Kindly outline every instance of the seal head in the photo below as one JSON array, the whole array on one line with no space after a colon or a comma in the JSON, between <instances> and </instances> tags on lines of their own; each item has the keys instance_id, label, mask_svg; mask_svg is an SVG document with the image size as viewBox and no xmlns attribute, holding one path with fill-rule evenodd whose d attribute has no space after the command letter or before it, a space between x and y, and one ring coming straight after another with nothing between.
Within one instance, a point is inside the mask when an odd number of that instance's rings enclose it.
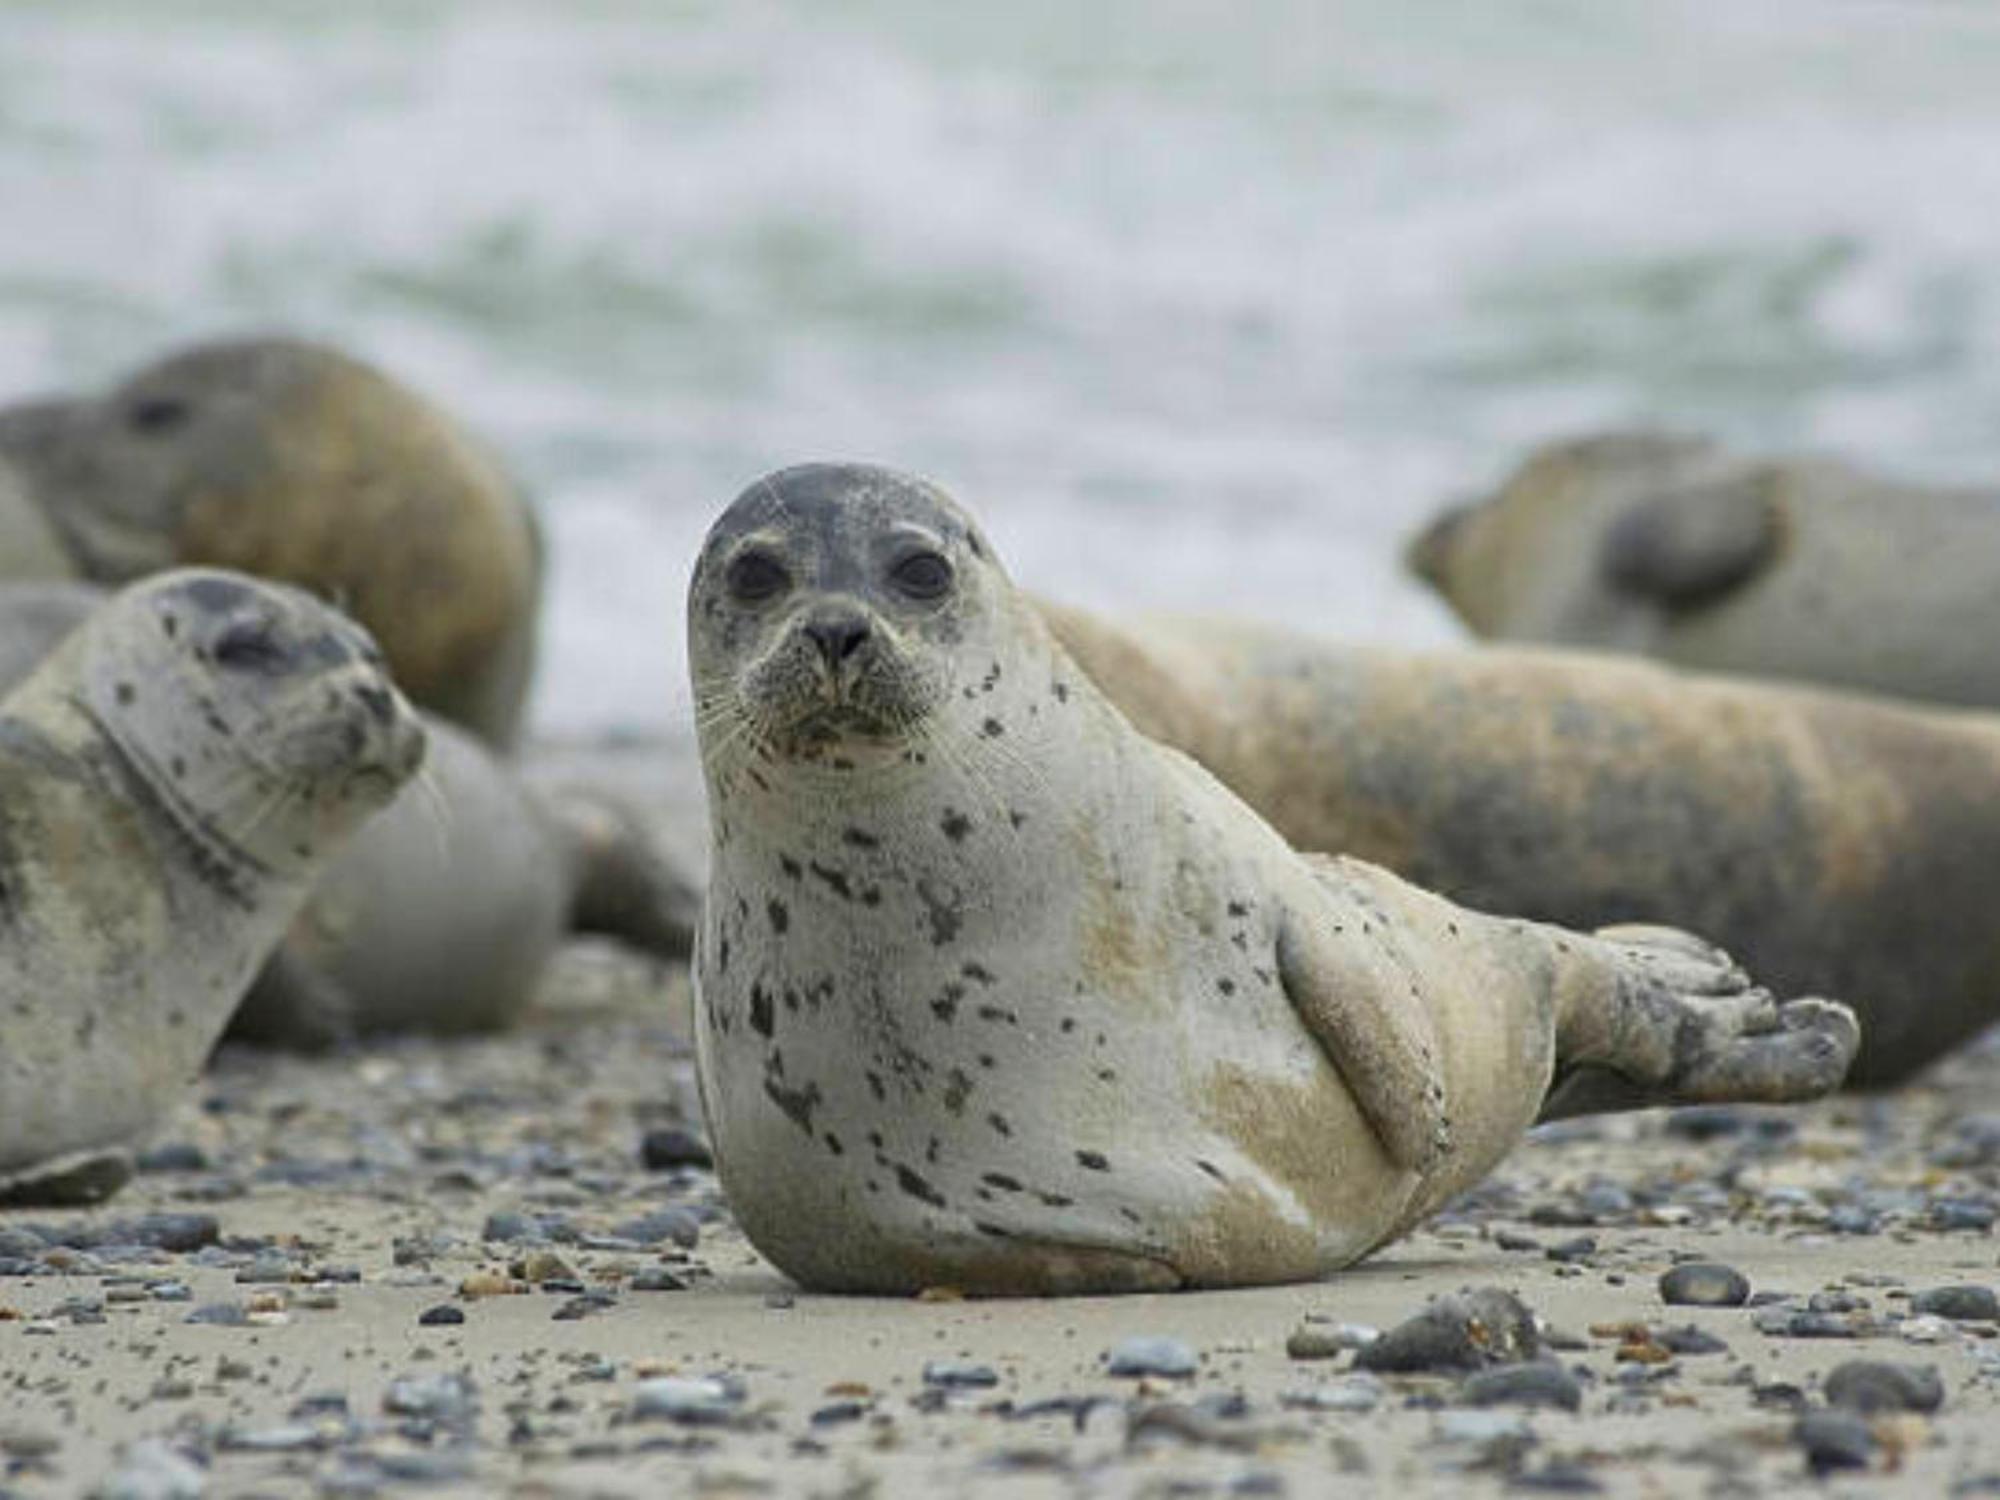
<instances>
[{"instance_id":1,"label":"seal head","mask_svg":"<svg viewBox=\"0 0 2000 1500\"><path fill-rule=\"evenodd\" d=\"M841 773L913 761L932 742L933 721L952 693L984 620L1011 588L975 524L944 492L921 480L865 465L813 464L779 471L744 491L712 528L697 562L689 602L690 639L695 643L697 713L707 725L728 724L743 750L762 749L793 762ZM712 734L707 741L727 762L731 746Z\"/></svg>"}]
</instances>

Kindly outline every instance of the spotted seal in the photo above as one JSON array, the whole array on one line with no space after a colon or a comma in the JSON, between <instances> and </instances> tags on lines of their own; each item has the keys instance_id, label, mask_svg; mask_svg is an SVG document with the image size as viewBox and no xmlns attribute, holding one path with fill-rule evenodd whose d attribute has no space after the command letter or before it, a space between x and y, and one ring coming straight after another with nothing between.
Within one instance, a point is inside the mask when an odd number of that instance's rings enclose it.
<instances>
[{"instance_id":1,"label":"spotted seal","mask_svg":"<svg viewBox=\"0 0 2000 1500\"><path fill-rule=\"evenodd\" d=\"M1549 444L1530 457L1488 500L1441 516L1410 545L1409 564L1481 636L1625 650L1699 670L1792 679L1957 705L2000 708L2000 658L1987 645L2000 621L2000 489L1902 484L1828 457L1749 459L1704 439L1640 431Z\"/></svg>"},{"instance_id":2,"label":"spotted seal","mask_svg":"<svg viewBox=\"0 0 2000 1500\"><path fill-rule=\"evenodd\" d=\"M260 1044L312 1049L355 1034L386 1031L469 1032L505 1027L530 1005L562 940L572 931L607 935L656 958L685 958L700 897L694 880L666 851L640 814L613 791L573 780L533 786L478 739L437 716L421 715L430 747L423 774L327 860L306 903L232 1019L230 1035ZM104 607L108 594L92 584L0 582L0 693L26 677L59 642Z\"/></svg>"},{"instance_id":3,"label":"spotted seal","mask_svg":"<svg viewBox=\"0 0 2000 1500\"><path fill-rule=\"evenodd\" d=\"M786 1274L814 1288L899 1294L939 1285L986 1293L1100 1292L1315 1278L1367 1254L1485 1173L1573 1080L1610 1075L1648 1099L1802 1099L1836 1086L1855 1045L1851 1015L1824 1001L1779 1005L1706 942L1663 928L1627 928L1586 935L1468 912L1349 857L1301 856L1194 762L1134 731L1067 656L969 517L936 487L876 467L813 465L772 474L736 500L710 531L693 574L688 615L698 732L711 808L712 878L695 958L697 1068L723 1186L750 1241Z\"/></svg>"},{"instance_id":4,"label":"spotted seal","mask_svg":"<svg viewBox=\"0 0 2000 1500\"><path fill-rule=\"evenodd\" d=\"M139 370L103 394L23 402L0 411L0 459L53 529L76 574L114 585L172 566L209 564L288 582L338 602L378 638L400 685L415 701L500 746L514 742L531 673L543 564L533 511L490 453L437 406L380 370L325 345L274 336L195 345ZM0 506L0 576L38 576L49 550Z\"/></svg>"},{"instance_id":5,"label":"spotted seal","mask_svg":"<svg viewBox=\"0 0 2000 1500\"><path fill-rule=\"evenodd\" d=\"M261 963L279 941L329 856L418 769L424 734L365 633L303 593L215 570L174 571L125 590L0 702L0 1051L0 1197L16 1200L89 1199L113 1190L130 1172L130 1150L188 1086Z\"/></svg>"}]
</instances>

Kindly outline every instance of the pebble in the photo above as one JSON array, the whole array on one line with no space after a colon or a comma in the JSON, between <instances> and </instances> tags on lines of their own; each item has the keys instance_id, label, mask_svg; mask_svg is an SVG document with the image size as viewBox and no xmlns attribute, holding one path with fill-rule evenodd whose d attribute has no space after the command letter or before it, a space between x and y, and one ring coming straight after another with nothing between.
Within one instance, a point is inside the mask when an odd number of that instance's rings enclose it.
<instances>
[{"instance_id":1,"label":"pebble","mask_svg":"<svg viewBox=\"0 0 2000 1500\"><path fill-rule=\"evenodd\" d=\"M614 1226L612 1233L642 1246L652 1246L669 1241L683 1249L694 1249L699 1237L699 1225L694 1216L681 1209L666 1209Z\"/></svg>"},{"instance_id":2,"label":"pebble","mask_svg":"<svg viewBox=\"0 0 2000 1500\"><path fill-rule=\"evenodd\" d=\"M1769 1336L1796 1338L1856 1338L1867 1337L1878 1331L1872 1320L1848 1315L1782 1307L1773 1307L1757 1311L1752 1320L1754 1329Z\"/></svg>"},{"instance_id":3,"label":"pebble","mask_svg":"<svg viewBox=\"0 0 2000 1500\"><path fill-rule=\"evenodd\" d=\"M1391 1329L1356 1354L1356 1368L1387 1373L1472 1369L1533 1358L1540 1350L1532 1313L1516 1298L1502 1289L1485 1288L1438 1298L1418 1314Z\"/></svg>"},{"instance_id":4,"label":"pebble","mask_svg":"<svg viewBox=\"0 0 2000 1500\"><path fill-rule=\"evenodd\" d=\"M679 1127L664 1127L646 1131L640 1145L641 1166L650 1171L660 1171L683 1167L712 1168L713 1160L709 1146L693 1132Z\"/></svg>"},{"instance_id":5,"label":"pebble","mask_svg":"<svg viewBox=\"0 0 2000 1500\"><path fill-rule=\"evenodd\" d=\"M441 1304L427 1308L420 1313L417 1322L421 1326L463 1325L466 1321L466 1315L463 1309L449 1304Z\"/></svg>"},{"instance_id":6,"label":"pebble","mask_svg":"<svg viewBox=\"0 0 2000 1500\"><path fill-rule=\"evenodd\" d=\"M2000 1321L2000 1299L1991 1288L1979 1285L1953 1285L1920 1292L1912 1300L1911 1307L1915 1313L1933 1315L1956 1321Z\"/></svg>"},{"instance_id":7,"label":"pebble","mask_svg":"<svg viewBox=\"0 0 2000 1500\"><path fill-rule=\"evenodd\" d=\"M1176 1378L1190 1377L1196 1372L1198 1361L1195 1351L1183 1341L1169 1337L1136 1336L1124 1339L1106 1353L1107 1373L1113 1376L1128 1377L1154 1376Z\"/></svg>"},{"instance_id":8,"label":"pebble","mask_svg":"<svg viewBox=\"0 0 2000 1500\"><path fill-rule=\"evenodd\" d=\"M247 1326L250 1317L242 1305L234 1303L210 1303L196 1307L187 1314L183 1321L190 1324L224 1326Z\"/></svg>"},{"instance_id":9,"label":"pebble","mask_svg":"<svg viewBox=\"0 0 2000 1500\"><path fill-rule=\"evenodd\" d=\"M1562 1264L1573 1264L1584 1260L1596 1253L1599 1244L1595 1237L1586 1235L1567 1239L1548 1247L1544 1253L1546 1259Z\"/></svg>"},{"instance_id":10,"label":"pebble","mask_svg":"<svg viewBox=\"0 0 2000 1500\"><path fill-rule=\"evenodd\" d=\"M1943 1231L1969 1231L1984 1232L1992 1228L1996 1219L1996 1207L1990 1200L1973 1198L1943 1198L1931 1205L1930 1227Z\"/></svg>"},{"instance_id":11,"label":"pebble","mask_svg":"<svg viewBox=\"0 0 2000 1500\"><path fill-rule=\"evenodd\" d=\"M1708 1355L1728 1352L1729 1345L1719 1337L1693 1325L1661 1329L1656 1336L1656 1342L1673 1355Z\"/></svg>"},{"instance_id":12,"label":"pebble","mask_svg":"<svg viewBox=\"0 0 2000 1500\"><path fill-rule=\"evenodd\" d=\"M453 1372L436 1375L402 1376L391 1382L382 1399L383 1410L395 1415L428 1419L450 1426L469 1422L477 1410L476 1390L468 1376Z\"/></svg>"},{"instance_id":13,"label":"pebble","mask_svg":"<svg viewBox=\"0 0 2000 1500\"><path fill-rule=\"evenodd\" d=\"M1503 1406L1558 1407L1572 1412L1581 1408L1583 1391L1575 1376L1557 1363L1526 1362L1477 1372L1467 1378L1459 1388L1459 1399L1470 1405L1480 1407Z\"/></svg>"},{"instance_id":14,"label":"pebble","mask_svg":"<svg viewBox=\"0 0 2000 1500\"><path fill-rule=\"evenodd\" d=\"M1689 1262L1672 1268L1660 1277L1659 1288L1661 1297L1666 1304L1717 1307L1739 1307L1749 1300L1751 1289L1748 1279L1732 1267L1714 1262Z\"/></svg>"},{"instance_id":15,"label":"pebble","mask_svg":"<svg viewBox=\"0 0 2000 1500\"><path fill-rule=\"evenodd\" d=\"M635 1389L630 1410L634 1418L664 1418L683 1425L722 1425L736 1420L741 1394L717 1379L670 1376L643 1381Z\"/></svg>"},{"instance_id":16,"label":"pebble","mask_svg":"<svg viewBox=\"0 0 2000 1500\"><path fill-rule=\"evenodd\" d=\"M207 1473L176 1448L159 1439L144 1439L127 1447L116 1470L98 1489L93 1500L199 1500L206 1488Z\"/></svg>"},{"instance_id":17,"label":"pebble","mask_svg":"<svg viewBox=\"0 0 2000 1500\"><path fill-rule=\"evenodd\" d=\"M1000 1382L997 1372L987 1365L960 1361L932 1361L925 1364L922 1373L923 1383L928 1386L956 1389L994 1387Z\"/></svg>"},{"instance_id":18,"label":"pebble","mask_svg":"<svg viewBox=\"0 0 2000 1500\"><path fill-rule=\"evenodd\" d=\"M1532 1439L1533 1431L1526 1417L1518 1414L1480 1410L1454 1410L1441 1415L1437 1424L1437 1435L1446 1442L1487 1444L1505 1440L1525 1442Z\"/></svg>"},{"instance_id":19,"label":"pebble","mask_svg":"<svg viewBox=\"0 0 2000 1500\"><path fill-rule=\"evenodd\" d=\"M1793 1429L1793 1441L1805 1451L1808 1466L1815 1475L1824 1475L1833 1471L1868 1467L1875 1443L1867 1423L1851 1413L1817 1408L1802 1415Z\"/></svg>"},{"instance_id":20,"label":"pebble","mask_svg":"<svg viewBox=\"0 0 2000 1500\"><path fill-rule=\"evenodd\" d=\"M1371 1374L1355 1373L1319 1386L1283 1392L1279 1398L1282 1405L1298 1409L1323 1411L1366 1412L1375 1409L1384 1398L1387 1389L1381 1380Z\"/></svg>"},{"instance_id":21,"label":"pebble","mask_svg":"<svg viewBox=\"0 0 2000 1500\"><path fill-rule=\"evenodd\" d=\"M673 1271L660 1267L641 1269L631 1277L627 1284L631 1290L641 1292L686 1291L690 1284L685 1278Z\"/></svg>"},{"instance_id":22,"label":"pebble","mask_svg":"<svg viewBox=\"0 0 2000 1500\"><path fill-rule=\"evenodd\" d=\"M1867 1414L1881 1411L1936 1412L1942 1405L1946 1394L1941 1377L1934 1367L1875 1361L1850 1361L1834 1369L1825 1380L1824 1392L1828 1405Z\"/></svg>"},{"instance_id":23,"label":"pebble","mask_svg":"<svg viewBox=\"0 0 2000 1500\"><path fill-rule=\"evenodd\" d=\"M1335 1358L1354 1347L1341 1337L1336 1329L1308 1324L1295 1329L1287 1338L1285 1348L1289 1358L1301 1361L1321 1360Z\"/></svg>"}]
</instances>

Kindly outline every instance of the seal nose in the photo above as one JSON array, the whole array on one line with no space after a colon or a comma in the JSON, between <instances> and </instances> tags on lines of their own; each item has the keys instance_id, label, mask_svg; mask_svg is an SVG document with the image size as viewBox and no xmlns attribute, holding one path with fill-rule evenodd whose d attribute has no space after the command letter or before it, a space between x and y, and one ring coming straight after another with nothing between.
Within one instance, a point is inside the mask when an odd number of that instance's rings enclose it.
<instances>
[{"instance_id":1,"label":"seal nose","mask_svg":"<svg viewBox=\"0 0 2000 1500\"><path fill-rule=\"evenodd\" d=\"M828 668L837 668L855 654L868 641L871 631L868 620L857 611L843 611L818 615L803 623L803 633L815 644Z\"/></svg>"}]
</instances>

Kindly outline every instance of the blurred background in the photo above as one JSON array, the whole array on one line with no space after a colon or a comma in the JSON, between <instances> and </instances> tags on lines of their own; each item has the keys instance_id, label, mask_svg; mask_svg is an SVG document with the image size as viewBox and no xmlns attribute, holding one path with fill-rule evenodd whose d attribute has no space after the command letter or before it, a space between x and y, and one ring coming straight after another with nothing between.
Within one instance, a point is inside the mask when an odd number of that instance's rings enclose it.
<instances>
[{"instance_id":1,"label":"blurred background","mask_svg":"<svg viewBox=\"0 0 2000 1500\"><path fill-rule=\"evenodd\" d=\"M105 380L190 338L282 328L327 338L384 365L482 430L534 489L556 548L536 723L558 734L657 728L686 718L679 609L694 546L713 515L757 473L801 458L873 458L932 475L980 510L1018 578L1079 603L1238 609L1367 639L1450 640L1443 613L1399 575L1399 541L1438 504L1494 482L1535 440L1601 424L1655 422L1713 431L1745 445L1825 448L1917 477L1993 480L2000 471L2000 12L1991 4L1566 0L1496 5L1324 0L1019 0L979 8L916 0L460 0L0 0L0 399Z\"/></svg>"}]
</instances>

